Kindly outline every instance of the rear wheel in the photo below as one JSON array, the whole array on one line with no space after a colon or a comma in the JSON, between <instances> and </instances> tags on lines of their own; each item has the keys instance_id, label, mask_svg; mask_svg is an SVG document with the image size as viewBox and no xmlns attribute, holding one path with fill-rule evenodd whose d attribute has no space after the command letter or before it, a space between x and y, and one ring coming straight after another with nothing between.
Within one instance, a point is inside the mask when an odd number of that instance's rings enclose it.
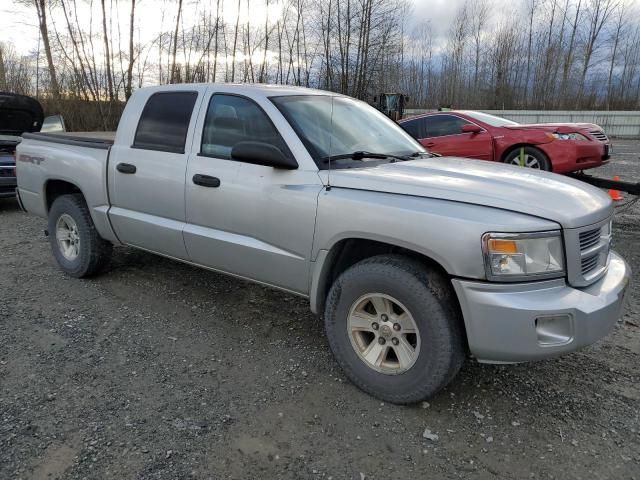
<instances>
[{"instance_id":1,"label":"rear wheel","mask_svg":"<svg viewBox=\"0 0 640 480\"><path fill-rule=\"evenodd\" d=\"M551 163L545 153L534 147L524 146L513 149L505 158L504 163L540 170L551 171Z\"/></svg>"},{"instance_id":2,"label":"rear wheel","mask_svg":"<svg viewBox=\"0 0 640 480\"><path fill-rule=\"evenodd\" d=\"M112 250L112 244L101 238L96 230L82 194L68 194L56 198L51 207L48 220L49 239L54 257L62 270L69 275L79 278L94 275L103 269L109 262Z\"/></svg>"},{"instance_id":3,"label":"rear wheel","mask_svg":"<svg viewBox=\"0 0 640 480\"><path fill-rule=\"evenodd\" d=\"M448 280L438 273L425 267L419 262L397 255L381 255L364 260L345 271L334 283L327 298L325 312L325 327L330 346L338 362L352 382L365 391L385 401L402 404L418 402L433 395L449 383L458 371L464 359L463 333L456 307L455 298Z\"/></svg>"}]
</instances>

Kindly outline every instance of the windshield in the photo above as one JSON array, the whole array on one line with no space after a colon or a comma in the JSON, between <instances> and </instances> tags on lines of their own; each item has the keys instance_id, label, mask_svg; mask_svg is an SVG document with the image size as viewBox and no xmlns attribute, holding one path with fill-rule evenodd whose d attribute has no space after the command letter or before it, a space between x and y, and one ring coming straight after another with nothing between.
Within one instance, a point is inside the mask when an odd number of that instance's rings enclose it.
<instances>
[{"instance_id":1,"label":"windshield","mask_svg":"<svg viewBox=\"0 0 640 480\"><path fill-rule=\"evenodd\" d=\"M359 151L393 155L410 155L416 152L426 152L422 146L394 122L366 103L346 97L317 95L308 95L304 96L292 96L272 97L271 100L287 119L303 142L321 170L329 167L323 160L331 156L347 155ZM353 160L343 159L349 163Z\"/></svg>"},{"instance_id":2,"label":"windshield","mask_svg":"<svg viewBox=\"0 0 640 480\"><path fill-rule=\"evenodd\" d=\"M491 126L498 127L514 125L518 125L518 123L513 121L492 115L480 112L474 111L463 111L461 112L477 120L485 123Z\"/></svg>"}]
</instances>

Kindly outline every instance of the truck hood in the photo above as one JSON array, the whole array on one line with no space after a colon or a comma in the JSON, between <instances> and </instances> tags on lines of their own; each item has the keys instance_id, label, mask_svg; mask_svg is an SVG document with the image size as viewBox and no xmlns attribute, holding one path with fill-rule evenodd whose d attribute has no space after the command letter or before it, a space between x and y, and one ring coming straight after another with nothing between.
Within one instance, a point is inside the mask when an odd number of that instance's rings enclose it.
<instances>
[{"instance_id":1,"label":"truck hood","mask_svg":"<svg viewBox=\"0 0 640 480\"><path fill-rule=\"evenodd\" d=\"M331 170L329 179L332 187L348 188L441 199L467 203L524 213L556 222L566 228L574 228L589 225L605 219L612 215L613 207L610 198L600 190L583 182L560 175L491 162L452 157L442 157L379 165L365 168ZM322 173L326 183L327 173L325 169Z\"/></svg>"},{"instance_id":2,"label":"truck hood","mask_svg":"<svg viewBox=\"0 0 640 480\"><path fill-rule=\"evenodd\" d=\"M44 116L42 107L38 101L31 97L5 92L0 92L0 135L19 136L23 133L28 132L36 132L40 130Z\"/></svg>"}]
</instances>

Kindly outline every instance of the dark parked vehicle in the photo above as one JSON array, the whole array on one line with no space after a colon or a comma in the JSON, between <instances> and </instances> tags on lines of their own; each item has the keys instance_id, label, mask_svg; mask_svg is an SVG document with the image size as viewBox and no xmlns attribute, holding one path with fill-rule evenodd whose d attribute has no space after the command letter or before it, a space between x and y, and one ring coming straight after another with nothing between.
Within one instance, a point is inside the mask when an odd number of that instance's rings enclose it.
<instances>
[{"instance_id":1,"label":"dark parked vehicle","mask_svg":"<svg viewBox=\"0 0 640 480\"><path fill-rule=\"evenodd\" d=\"M26 132L39 132L43 124L44 116L42 107L36 99L27 96L4 92L0 92L0 198L15 196L16 180L15 155L16 146L20 143L22 134Z\"/></svg>"}]
</instances>

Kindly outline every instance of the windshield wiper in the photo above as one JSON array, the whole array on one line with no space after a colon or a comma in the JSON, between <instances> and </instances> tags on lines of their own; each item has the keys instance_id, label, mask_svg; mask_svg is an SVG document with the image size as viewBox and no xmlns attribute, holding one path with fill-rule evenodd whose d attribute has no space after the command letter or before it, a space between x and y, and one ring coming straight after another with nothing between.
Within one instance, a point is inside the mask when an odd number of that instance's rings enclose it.
<instances>
[{"instance_id":1,"label":"windshield wiper","mask_svg":"<svg viewBox=\"0 0 640 480\"><path fill-rule=\"evenodd\" d=\"M439 157L443 156L434 152L426 151L418 151L411 154L410 157L415 158L421 157L422 156L426 156L431 158L435 157Z\"/></svg>"},{"instance_id":2,"label":"windshield wiper","mask_svg":"<svg viewBox=\"0 0 640 480\"><path fill-rule=\"evenodd\" d=\"M331 161L345 159L350 159L359 161L363 161L364 158L377 159L384 159L391 158L395 160L403 161L407 161L409 158L406 156L401 156L390 154L368 152L366 151L356 151L351 153L345 154L334 155L322 158L322 162L326 164Z\"/></svg>"}]
</instances>

